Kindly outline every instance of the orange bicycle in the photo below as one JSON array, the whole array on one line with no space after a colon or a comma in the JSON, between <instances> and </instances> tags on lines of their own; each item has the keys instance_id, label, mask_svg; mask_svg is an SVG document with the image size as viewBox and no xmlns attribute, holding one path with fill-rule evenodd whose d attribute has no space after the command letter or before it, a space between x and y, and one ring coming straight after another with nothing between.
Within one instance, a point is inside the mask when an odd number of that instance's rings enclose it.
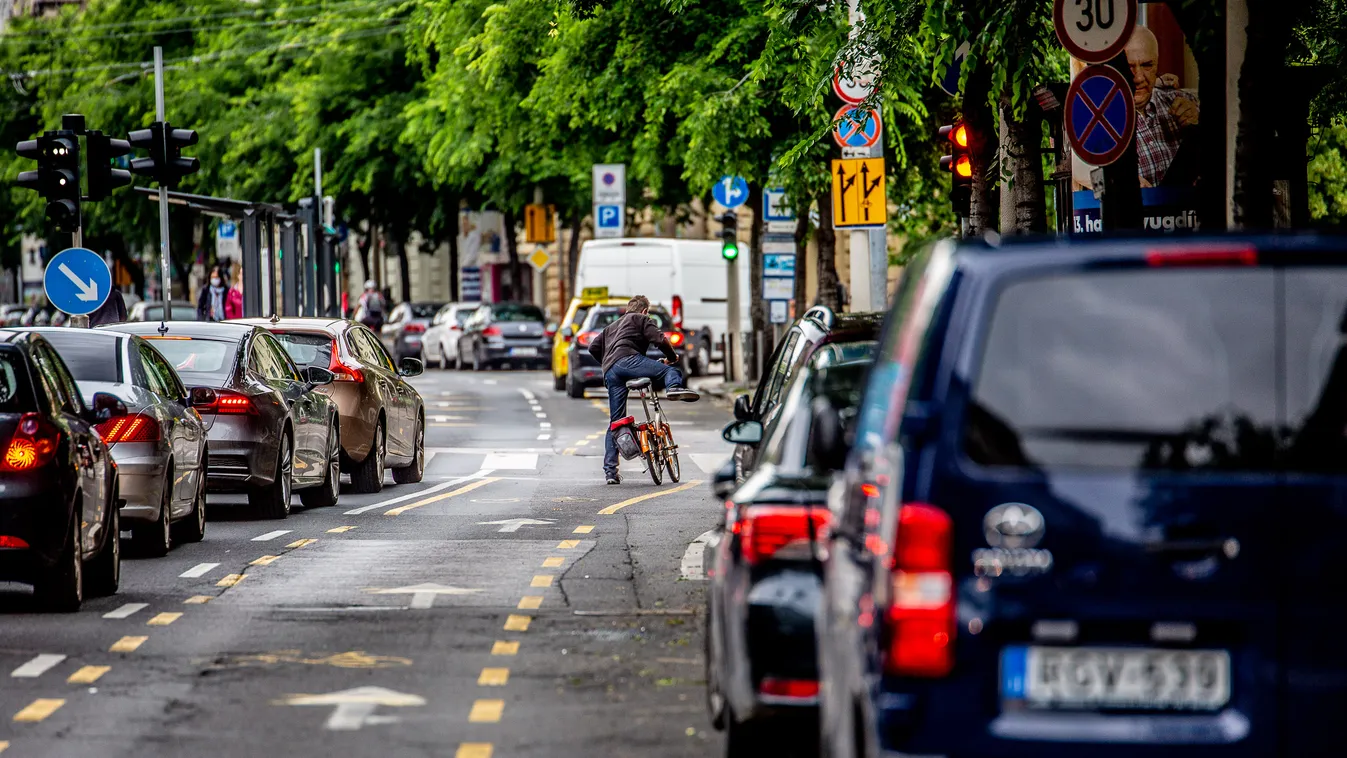
<instances>
[{"instance_id":1,"label":"orange bicycle","mask_svg":"<svg viewBox=\"0 0 1347 758\"><path fill-rule=\"evenodd\" d=\"M663 474L667 472L670 481L676 483L680 481L681 471L678 453L678 446L674 440L671 428L662 411L658 397L652 389L652 382L647 377L626 382L628 389L637 392L641 400L646 421L635 425L635 431L648 472L656 485L662 484Z\"/></svg>"}]
</instances>

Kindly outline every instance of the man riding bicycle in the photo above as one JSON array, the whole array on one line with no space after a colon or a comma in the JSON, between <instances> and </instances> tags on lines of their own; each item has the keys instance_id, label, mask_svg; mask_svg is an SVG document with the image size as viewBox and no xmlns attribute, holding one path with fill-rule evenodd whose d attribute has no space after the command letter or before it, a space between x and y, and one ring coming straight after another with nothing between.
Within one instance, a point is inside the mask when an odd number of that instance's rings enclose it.
<instances>
[{"instance_id":1,"label":"man riding bicycle","mask_svg":"<svg viewBox=\"0 0 1347 758\"><path fill-rule=\"evenodd\" d=\"M663 333L648 316L650 302L645 296L635 296L628 302L623 316L603 329L590 344L589 352L601 364L605 385L609 393L610 423L626 417L627 381L645 377L663 383L668 399L692 402L699 400L699 394L685 387L683 375L675 366L678 356ZM610 427L605 438L604 472L607 485L620 484L619 461L613 432ZM658 347L666 358L658 362L645 354L651 345Z\"/></svg>"}]
</instances>

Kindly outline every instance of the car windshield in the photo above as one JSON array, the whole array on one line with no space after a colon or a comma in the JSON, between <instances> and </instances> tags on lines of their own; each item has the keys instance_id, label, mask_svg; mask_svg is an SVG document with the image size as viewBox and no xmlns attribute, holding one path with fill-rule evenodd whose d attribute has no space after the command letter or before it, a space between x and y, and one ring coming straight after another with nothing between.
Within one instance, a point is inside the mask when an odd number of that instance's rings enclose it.
<instances>
[{"instance_id":1,"label":"car windshield","mask_svg":"<svg viewBox=\"0 0 1347 758\"><path fill-rule=\"evenodd\" d=\"M994 309L965 424L963 447L970 460L984 465L1030 467L1046 466L1173 471L1263 471L1280 468L1307 471L1347 472L1347 408L1341 401L1347 380L1347 270L1250 268L1072 274L1025 281L1006 287Z\"/></svg>"},{"instance_id":2,"label":"car windshield","mask_svg":"<svg viewBox=\"0 0 1347 758\"><path fill-rule=\"evenodd\" d=\"M112 339L105 334L94 334L84 330L57 331L43 334L44 338L55 347L74 379L79 382L100 382L115 383L123 381L120 353L123 338Z\"/></svg>"},{"instance_id":3,"label":"car windshield","mask_svg":"<svg viewBox=\"0 0 1347 758\"><path fill-rule=\"evenodd\" d=\"M611 310L600 310L594 314L590 327L591 331L598 331L619 320L626 313L621 308ZM672 319L663 311L652 310L648 315L651 320L655 322L656 326L663 331L673 331Z\"/></svg>"},{"instance_id":4,"label":"car windshield","mask_svg":"<svg viewBox=\"0 0 1347 758\"><path fill-rule=\"evenodd\" d=\"M407 307L412 308L412 318L435 318L435 313L444 307L444 303L413 303Z\"/></svg>"},{"instance_id":5,"label":"car windshield","mask_svg":"<svg viewBox=\"0 0 1347 758\"><path fill-rule=\"evenodd\" d=\"M460 326L464 325L471 316L476 312L477 308L462 308L454 312L454 318L456 323Z\"/></svg>"},{"instance_id":6,"label":"car windshield","mask_svg":"<svg viewBox=\"0 0 1347 758\"><path fill-rule=\"evenodd\" d=\"M810 358L810 365L814 368L824 368L844 363L859 361L872 362L877 348L877 341L873 340L830 343L819 347Z\"/></svg>"},{"instance_id":7,"label":"car windshield","mask_svg":"<svg viewBox=\"0 0 1347 758\"><path fill-rule=\"evenodd\" d=\"M493 320L497 322L544 322L544 315L538 307L526 304L503 304L494 306L492 310Z\"/></svg>"},{"instance_id":8,"label":"car windshield","mask_svg":"<svg viewBox=\"0 0 1347 758\"><path fill-rule=\"evenodd\" d=\"M37 409L28 383L23 356L18 349L9 346L0 349L0 412L5 414L30 412Z\"/></svg>"},{"instance_id":9,"label":"car windshield","mask_svg":"<svg viewBox=\"0 0 1347 758\"><path fill-rule=\"evenodd\" d=\"M180 321L185 320L190 321L196 319L197 313L195 307L175 303L170 306L169 312L170 316L169 320ZM162 304L146 305L143 311L143 320L149 321L154 320L162 320L164 311Z\"/></svg>"},{"instance_id":10,"label":"car windshield","mask_svg":"<svg viewBox=\"0 0 1347 758\"><path fill-rule=\"evenodd\" d=\"M299 332L273 332L273 336L280 342L293 361L301 368L316 366L327 368L331 365L333 338L327 334Z\"/></svg>"},{"instance_id":11,"label":"car windshield","mask_svg":"<svg viewBox=\"0 0 1347 758\"><path fill-rule=\"evenodd\" d=\"M228 380L233 370L237 345L236 341L181 336L165 337L147 335L143 337L150 342L178 372L186 385L195 384L221 386Z\"/></svg>"}]
</instances>

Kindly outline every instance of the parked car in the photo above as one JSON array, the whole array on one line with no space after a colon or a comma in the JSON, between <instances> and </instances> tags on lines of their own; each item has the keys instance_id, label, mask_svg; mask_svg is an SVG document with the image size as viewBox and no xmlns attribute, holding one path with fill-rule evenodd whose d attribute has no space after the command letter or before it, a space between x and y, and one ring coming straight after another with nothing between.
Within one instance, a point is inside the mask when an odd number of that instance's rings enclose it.
<instances>
[{"instance_id":1,"label":"parked car","mask_svg":"<svg viewBox=\"0 0 1347 758\"><path fill-rule=\"evenodd\" d=\"M1347 701L1347 652L1339 633L1347 622L1336 566L1347 527L1347 404L1347 259L1339 239L1308 236L1212 237L955 246L947 242L921 253L905 268L863 401L852 451L829 500L832 519L824 562L824 611L820 616L821 720L825 753L1054 756L1109 755L1307 756L1335 754Z\"/></svg>"},{"instance_id":2,"label":"parked car","mask_svg":"<svg viewBox=\"0 0 1347 758\"><path fill-rule=\"evenodd\" d=\"M131 306L127 316L128 322L157 321L164 320L164 305L162 301L140 301ZM196 305L186 301L170 301L168 320L177 321L194 321L197 317Z\"/></svg>"},{"instance_id":3,"label":"parked car","mask_svg":"<svg viewBox=\"0 0 1347 758\"><path fill-rule=\"evenodd\" d=\"M546 365L552 335L547 328L545 316L540 308L532 304L512 302L483 304L468 320L459 341L458 367L471 366L473 370L478 371L508 363L515 367L531 365L540 368Z\"/></svg>"},{"instance_id":4,"label":"parked car","mask_svg":"<svg viewBox=\"0 0 1347 758\"><path fill-rule=\"evenodd\" d=\"M381 328L381 338L397 362L406 357L420 358L422 354L422 339L432 318L446 304L441 302L414 302L400 304L394 307L387 320Z\"/></svg>"},{"instance_id":5,"label":"parked car","mask_svg":"<svg viewBox=\"0 0 1347 758\"><path fill-rule=\"evenodd\" d=\"M19 303L17 304L8 304L0 305L0 326L19 326L23 315L28 310L28 306L24 304Z\"/></svg>"},{"instance_id":6,"label":"parked car","mask_svg":"<svg viewBox=\"0 0 1347 758\"><path fill-rule=\"evenodd\" d=\"M663 238L591 239L583 243L576 268L575 292L594 287L607 287L611 292L646 295L652 304L665 306L678 329L688 331L690 356L687 369L692 376L707 374L712 361L719 359L728 327L726 262L722 256L722 242ZM748 277L740 275L741 323L749 324L751 301ZM748 260L748 246L740 243L741 260Z\"/></svg>"},{"instance_id":7,"label":"parked car","mask_svg":"<svg viewBox=\"0 0 1347 758\"><path fill-rule=\"evenodd\" d=\"M255 325L232 322L138 322L98 327L142 336L162 354L185 382L215 389L216 401L196 408L206 425L209 448L207 490L246 492L251 506L267 518L285 518L289 515L292 490L299 490L304 507L328 507L338 500L340 471L340 429L336 405L316 389L333 382L333 372L318 366L308 367L302 374L272 334Z\"/></svg>"},{"instance_id":8,"label":"parked car","mask_svg":"<svg viewBox=\"0 0 1347 758\"><path fill-rule=\"evenodd\" d=\"M621 307L607 306L596 306L592 308L578 331L570 349L567 362L568 368L566 383L567 395L572 398L582 398L587 388L604 386L601 364L589 352L589 346L604 328L620 319L625 312L625 301ZM663 308L651 306L649 316L669 340L679 358L680 365L685 363L687 343L682 332L676 329L669 314ZM657 346L651 345L646 353L648 357L658 360L666 357Z\"/></svg>"},{"instance_id":9,"label":"parked car","mask_svg":"<svg viewBox=\"0 0 1347 758\"><path fill-rule=\"evenodd\" d=\"M417 358L402 358L396 367L373 332L365 326L341 319L321 318L246 319L235 323L250 323L270 331L302 371L314 366L331 370L335 381L318 389L335 403L340 417L341 437L341 470L350 474L355 493L374 493L382 490L386 467L391 467L395 483L419 483L425 471L425 411L421 395L406 379L422 374L422 364Z\"/></svg>"},{"instance_id":10,"label":"parked car","mask_svg":"<svg viewBox=\"0 0 1347 758\"><path fill-rule=\"evenodd\" d=\"M815 623L821 595L821 567L816 543L827 527L829 514L826 499L836 454L827 450L820 461L819 437L838 438L834 429L820 436L816 417L823 423L844 418L848 424L857 410L869 360L831 364L821 350L796 374L783 394L782 409L771 429L754 420L732 422L723 433L728 441L759 446L761 465L736 491L733 460L715 477L715 492L724 502L724 520L715 531L707 597L706 655L708 704L713 725L726 731L726 755L816 754L818 678L816 664ZM826 404L830 414L817 413L818 403Z\"/></svg>"},{"instance_id":11,"label":"parked car","mask_svg":"<svg viewBox=\"0 0 1347 758\"><path fill-rule=\"evenodd\" d=\"M836 314L826 306L818 305L807 310L790 328L776 347L751 399L744 394L736 398L733 409L736 420L756 421L770 427L779 412L783 389L806 362L819 350L829 346L833 362L871 358L883 319L881 313L856 313ZM738 467L738 477L741 482L756 468L757 450L754 446L741 444L735 446L734 459Z\"/></svg>"},{"instance_id":12,"label":"parked car","mask_svg":"<svg viewBox=\"0 0 1347 758\"><path fill-rule=\"evenodd\" d=\"M458 302L447 304L438 310L430 323L422 339L423 350L422 354L425 364L445 369L458 362L458 342L468 318L480 307L480 303L472 302Z\"/></svg>"},{"instance_id":13,"label":"parked car","mask_svg":"<svg viewBox=\"0 0 1347 758\"><path fill-rule=\"evenodd\" d=\"M120 582L120 528L117 465L93 426L127 414L126 406L111 394L95 393L88 409L79 388L57 352L41 334L0 330L0 438L5 446L0 462L0 580L31 583L40 602L54 611L77 611L86 595L114 595Z\"/></svg>"},{"instance_id":14,"label":"parked car","mask_svg":"<svg viewBox=\"0 0 1347 758\"><path fill-rule=\"evenodd\" d=\"M121 500L120 515L123 528L129 528L138 551L156 557L168 554L174 540L196 543L203 538L206 526L205 468L207 459L206 429L195 408L207 408L215 401L215 391L206 387L187 389L176 372L150 343L135 336L100 329L34 329L57 349L84 397L101 392L116 396L125 403L128 413L97 424L96 429L117 464Z\"/></svg>"},{"instance_id":15,"label":"parked car","mask_svg":"<svg viewBox=\"0 0 1347 758\"><path fill-rule=\"evenodd\" d=\"M564 391L567 387L567 377L569 373L569 355L572 342L589 312L595 305L623 306L630 300L629 296L607 296L600 298L591 298L577 297L572 299L563 317L559 323L559 328L553 339L551 357L552 372L555 390ZM598 288L606 292L607 288Z\"/></svg>"}]
</instances>

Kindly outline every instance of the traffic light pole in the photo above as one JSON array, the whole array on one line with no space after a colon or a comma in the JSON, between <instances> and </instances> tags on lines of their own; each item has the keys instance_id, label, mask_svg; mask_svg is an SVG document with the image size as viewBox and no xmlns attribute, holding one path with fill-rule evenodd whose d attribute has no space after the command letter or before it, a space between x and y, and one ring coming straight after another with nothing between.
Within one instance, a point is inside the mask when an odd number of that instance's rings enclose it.
<instances>
[{"instance_id":1,"label":"traffic light pole","mask_svg":"<svg viewBox=\"0 0 1347 758\"><path fill-rule=\"evenodd\" d=\"M742 342L740 328L740 317L741 311L738 260L737 256L727 261L727 317L728 323L724 358L727 381L734 382L742 381L744 375L743 370Z\"/></svg>"},{"instance_id":2,"label":"traffic light pole","mask_svg":"<svg viewBox=\"0 0 1347 758\"><path fill-rule=\"evenodd\" d=\"M168 313L171 300L171 270L168 189L164 182L159 182L158 198L160 217L162 294L161 299L164 304L164 314ZM165 107L163 57L162 47L154 46L156 118L161 123L166 121Z\"/></svg>"}]
</instances>

